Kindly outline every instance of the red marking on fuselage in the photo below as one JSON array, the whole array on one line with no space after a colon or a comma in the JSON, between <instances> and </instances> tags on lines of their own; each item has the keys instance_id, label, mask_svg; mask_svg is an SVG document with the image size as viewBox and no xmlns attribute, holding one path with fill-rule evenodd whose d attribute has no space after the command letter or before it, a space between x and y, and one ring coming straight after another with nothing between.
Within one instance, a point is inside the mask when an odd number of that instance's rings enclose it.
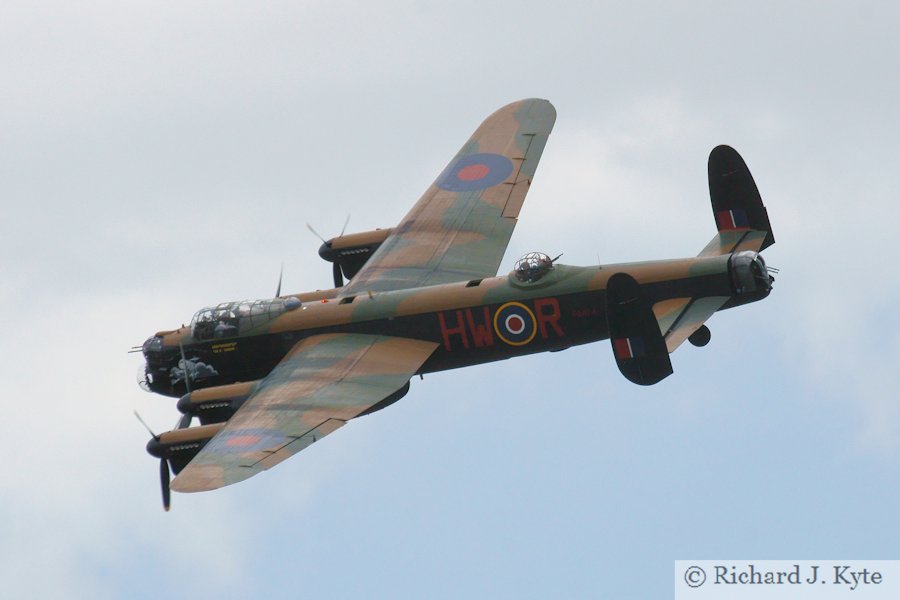
<instances>
[{"instance_id":1,"label":"red marking on fuselage","mask_svg":"<svg viewBox=\"0 0 900 600\"><path fill-rule=\"evenodd\" d=\"M464 348L469 348L469 343L466 331L466 325L463 318L463 313L460 309L455 311L456 321L456 326L451 328L447 325L443 311L438 314L439 322L445 349L449 351L453 348L450 339L451 335L456 335L460 336Z\"/></svg>"},{"instance_id":2,"label":"red marking on fuselage","mask_svg":"<svg viewBox=\"0 0 900 600\"><path fill-rule=\"evenodd\" d=\"M552 297L539 299L534 301L534 310L538 323L539 330L543 339L548 339L549 335L547 325L551 326L555 333L559 337L564 337L565 333L559 323L561 315L559 303L557 299Z\"/></svg>"},{"instance_id":3,"label":"red marking on fuselage","mask_svg":"<svg viewBox=\"0 0 900 600\"><path fill-rule=\"evenodd\" d=\"M457 178L463 181L474 181L482 179L488 175L490 171L489 167L483 164L472 164L460 169L457 174Z\"/></svg>"},{"instance_id":4,"label":"red marking on fuselage","mask_svg":"<svg viewBox=\"0 0 900 600\"><path fill-rule=\"evenodd\" d=\"M492 327L491 313L487 306L451 311L439 312L438 317L444 349L451 351L461 343L462 348L469 349L473 344L475 348L492 347L495 343ZM553 336L565 338L565 333L560 323L561 313L558 299L553 297L535 300L533 304L537 327L542 339L546 340ZM508 320L513 321L505 324L506 328L514 333L516 328L524 329L524 322L520 316L514 315Z\"/></svg>"},{"instance_id":5,"label":"red marking on fuselage","mask_svg":"<svg viewBox=\"0 0 900 600\"><path fill-rule=\"evenodd\" d=\"M481 323L475 323L472 309L466 309L466 318L471 335L476 347L493 346L494 342L489 310L487 306L483 307L483 318Z\"/></svg>"}]
</instances>

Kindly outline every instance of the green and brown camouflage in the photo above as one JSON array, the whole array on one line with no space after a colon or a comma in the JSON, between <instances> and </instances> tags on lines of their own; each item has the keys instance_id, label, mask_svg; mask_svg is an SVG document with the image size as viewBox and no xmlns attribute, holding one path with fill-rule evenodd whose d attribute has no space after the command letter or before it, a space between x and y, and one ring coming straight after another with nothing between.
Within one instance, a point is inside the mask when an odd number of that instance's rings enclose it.
<instances>
[{"instance_id":1,"label":"green and brown camouflage","mask_svg":"<svg viewBox=\"0 0 900 600\"><path fill-rule=\"evenodd\" d=\"M250 404L233 416L222 431L195 457L173 484L172 490L187 492L216 488L243 480L288 458L399 391L407 389L409 380L436 347L436 343L405 338L362 334L322 334L308 337L298 344L259 385ZM282 401L285 397L293 399L289 404Z\"/></svg>"},{"instance_id":2,"label":"green and brown camouflage","mask_svg":"<svg viewBox=\"0 0 900 600\"><path fill-rule=\"evenodd\" d=\"M546 100L524 100L503 107L486 119L374 254L371 259L344 289L345 295L425 286L479 278L496 274L556 117L556 110Z\"/></svg>"},{"instance_id":3,"label":"green and brown camouflage","mask_svg":"<svg viewBox=\"0 0 900 600\"><path fill-rule=\"evenodd\" d=\"M198 311L190 326L157 334L144 342L145 386L163 395L180 396L178 410L202 424L157 436L147 447L178 474L171 487L179 491L202 491L238 482L281 461L357 417L385 407L406 395L412 376L609 339L619 370L634 383L652 385L672 372L669 356L685 339L702 346L709 338L704 322L715 312L767 297L773 281L758 251L774 242L766 213L747 166L733 149L721 145L710 154L710 189L717 234L698 257L582 267L559 264L539 252L524 257L507 276L495 276L556 115L553 107L545 100L524 100L500 109L485 121L396 228L339 237L325 243L319 253L351 280L337 289L262 300L224 303Z\"/></svg>"}]
</instances>

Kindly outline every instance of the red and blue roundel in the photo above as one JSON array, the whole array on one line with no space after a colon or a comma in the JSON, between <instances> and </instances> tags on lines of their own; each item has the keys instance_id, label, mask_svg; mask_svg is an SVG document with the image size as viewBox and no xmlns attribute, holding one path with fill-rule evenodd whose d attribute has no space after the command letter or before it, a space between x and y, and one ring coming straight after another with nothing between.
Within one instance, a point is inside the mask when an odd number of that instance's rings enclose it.
<instances>
[{"instance_id":1,"label":"red and blue roundel","mask_svg":"<svg viewBox=\"0 0 900 600\"><path fill-rule=\"evenodd\" d=\"M281 431L269 429L248 428L222 432L210 445L215 447L216 451L224 453L239 453L271 450L284 445L289 441Z\"/></svg>"},{"instance_id":2,"label":"red and blue roundel","mask_svg":"<svg viewBox=\"0 0 900 600\"><path fill-rule=\"evenodd\" d=\"M505 181L513 171L513 164L508 158L500 154L488 153L480 153L465 156L451 162L436 180L437 187L444 190L457 192L478 191L496 185Z\"/></svg>"},{"instance_id":3,"label":"red and blue roundel","mask_svg":"<svg viewBox=\"0 0 900 600\"><path fill-rule=\"evenodd\" d=\"M534 313L526 306L518 302L510 302L501 306L494 315L494 329L500 339L509 345L520 346L529 343L534 337L536 333L536 323Z\"/></svg>"}]
</instances>

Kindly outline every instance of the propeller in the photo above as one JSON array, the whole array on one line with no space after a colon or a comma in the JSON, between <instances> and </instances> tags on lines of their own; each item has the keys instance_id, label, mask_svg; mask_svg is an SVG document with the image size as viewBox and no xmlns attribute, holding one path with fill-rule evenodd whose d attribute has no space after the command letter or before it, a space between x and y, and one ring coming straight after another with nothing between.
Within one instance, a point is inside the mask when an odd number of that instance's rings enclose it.
<instances>
[{"instance_id":1,"label":"propeller","mask_svg":"<svg viewBox=\"0 0 900 600\"><path fill-rule=\"evenodd\" d=\"M344 285L342 269L340 265L337 261L333 263L333 280L336 289ZM323 244L327 244L327 242L307 221L306 226L310 232L318 238ZM345 233L351 217L349 212L338 237L342 237Z\"/></svg>"},{"instance_id":2,"label":"propeller","mask_svg":"<svg viewBox=\"0 0 900 600\"><path fill-rule=\"evenodd\" d=\"M316 237L321 241L324 243L327 243L325 239L313 228L309 222L307 222L306 225L307 229Z\"/></svg>"},{"instance_id":3,"label":"propeller","mask_svg":"<svg viewBox=\"0 0 900 600\"><path fill-rule=\"evenodd\" d=\"M171 505L170 478L170 473L167 459L160 459L160 478L164 511L169 512Z\"/></svg>"},{"instance_id":4,"label":"propeller","mask_svg":"<svg viewBox=\"0 0 900 600\"><path fill-rule=\"evenodd\" d=\"M191 392L189 380L190 380L190 371L188 366L188 362L186 359L185 352L183 347L183 343L179 342L179 348L181 356L184 373L184 380L187 393Z\"/></svg>"},{"instance_id":5,"label":"propeller","mask_svg":"<svg viewBox=\"0 0 900 600\"><path fill-rule=\"evenodd\" d=\"M153 432L151 428L147 424L135 409L133 412L137 419L142 425L150 434L153 438L158 440L159 436Z\"/></svg>"},{"instance_id":6,"label":"propeller","mask_svg":"<svg viewBox=\"0 0 900 600\"><path fill-rule=\"evenodd\" d=\"M162 494L163 506L167 513L170 509L171 503L170 480L170 472L167 458L163 457L160 460L160 478ZM147 424L136 410L133 412L138 420L150 434L155 441L159 443L160 436L154 433L152 429ZM191 422L188 418L188 424Z\"/></svg>"},{"instance_id":7,"label":"propeller","mask_svg":"<svg viewBox=\"0 0 900 600\"><path fill-rule=\"evenodd\" d=\"M276 291L275 298L277 298L281 296L281 292L283 273L283 262L280 269L278 283Z\"/></svg>"}]
</instances>

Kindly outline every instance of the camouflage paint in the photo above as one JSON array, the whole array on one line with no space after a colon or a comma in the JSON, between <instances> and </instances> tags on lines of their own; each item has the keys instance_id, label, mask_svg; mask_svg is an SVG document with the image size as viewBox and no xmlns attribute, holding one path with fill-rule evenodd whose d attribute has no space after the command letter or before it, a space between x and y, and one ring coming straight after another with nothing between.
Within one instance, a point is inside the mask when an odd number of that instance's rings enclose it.
<instances>
[{"instance_id":1,"label":"camouflage paint","mask_svg":"<svg viewBox=\"0 0 900 600\"><path fill-rule=\"evenodd\" d=\"M168 460L179 474L171 488L186 492L212 489L240 481L274 465L344 425L349 419L380 409L406 393L410 376L607 339L606 287L613 274L628 274L642 290L670 353L716 311L763 298L769 289L741 296L733 287L729 261L733 252L761 249L775 241L757 190L743 160L728 146L717 147L710 156L710 191L719 232L697 258L585 267L556 265L539 280L525 283L511 275L494 277L557 114L546 100L526 100L505 106L486 119L396 228L343 236L325 243L319 254L339 264L341 255L372 255L368 260L351 259L356 275L345 287L291 296L297 300L282 313L238 331L233 337L194 340L189 327L159 333L143 347L157 392L178 396L187 392L183 373L204 375L178 403L187 413L198 414L202 406L223 409L227 422L167 432L147 444L151 454ZM620 362L641 355L641 345L627 337L612 342Z\"/></svg>"}]
</instances>

